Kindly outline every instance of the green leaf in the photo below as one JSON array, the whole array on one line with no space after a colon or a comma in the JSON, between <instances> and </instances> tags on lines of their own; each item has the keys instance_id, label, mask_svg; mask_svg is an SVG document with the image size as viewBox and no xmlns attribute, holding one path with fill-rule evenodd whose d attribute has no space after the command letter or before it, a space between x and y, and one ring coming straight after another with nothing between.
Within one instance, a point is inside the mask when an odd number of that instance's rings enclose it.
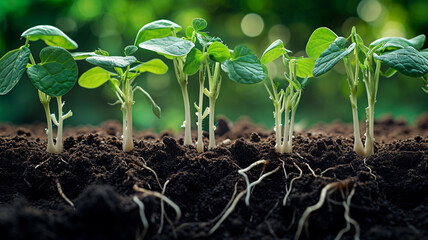
<instances>
[{"instance_id":1,"label":"green leaf","mask_svg":"<svg viewBox=\"0 0 428 240\"><path fill-rule=\"evenodd\" d=\"M125 57L119 56L102 56L98 55L100 56L95 56L86 58L86 62L87 61L92 64L103 67L113 67L111 68L117 67L121 68L122 67L126 67L136 62L138 60L133 56L129 56Z\"/></svg>"},{"instance_id":2,"label":"green leaf","mask_svg":"<svg viewBox=\"0 0 428 240\"><path fill-rule=\"evenodd\" d=\"M199 50L195 48L193 48L186 57L186 62L185 62L183 70L185 74L191 75L195 74L199 69L201 64L204 59L204 54Z\"/></svg>"},{"instance_id":3,"label":"green leaf","mask_svg":"<svg viewBox=\"0 0 428 240\"><path fill-rule=\"evenodd\" d=\"M264 52L261 58L261 60L262 64L266 64L274 60L290 51L285 48L282 41L278 39L279 40L274 41Z\"/></svg>"},{"instance_id":4,"label":"green leaf","mask_svg":"<svg viewBox=\"0 0 428 240\"><path fill-rule=\"evenodd\" d=\"M18 83L26 69L27 64L29 60L30 52L29 48L25 47L21 47L20 49L16 49L8 52L0 59L0 95L4 95L11 91L14 86Z\"/></svg>"},{"instance_id":5,"label":"green leaf","mask_svg":"<svg viewBox=\"0 0 428 240\"><path fill-rule=\"evenodd\" d=\"M59 29L55 27L48 25L38 25L27 30L23 33L22 33L21 37L25 37L32 41L36 41L40 39L45 41L46 44L50 46L54 46L61 47L67 49L76 49L78 46L78 44L70 38L63 32Z\"/></svg>"},{"instance_id":6,"label":"green leaf","mask_svg":"<svg viewBox=\"0 0 428 240\"><path fill-rule=\"evenodd\" d=\"M387 37L376 40L369 45L370 49L381 44L384 44L381 49L382 50L388 50L386 51L399 49L411 46L412 47L418 50L420 50L423 46L426 38L424 34L421 34L411 39L407 39L399 37Z\"/></svg>"},{"instance_id":7,"label":"green leaf","mask_svg":"<svg viewBox=\"0 0 428 240\"><path fill-rule=\"evenodd\" d=\"M158 59L152 59L152 60L142 63L130 69L130 71L140 72L141 73L146 72L150 72L156 74L164 74L168 71L168 67L162 60Z\"/></svg>"},{"instance_id":8,"label":"green leaf","mask_svg":"<svg viewBox=\"0 0 428 240\"><path fill-rule=\"evenodd\" d=\"M145 41L156 38L161 38L169 36L172 36L173 31L177 32L179 31L183 28L182 27L175 23L171 21L167 20L158 20L153 22L152 22L145 25L141 28L137 34L134 45L138 46L137 45Z\"/></svg>"},{"instance_id":9,"label":"green leaf","mask_svg":"<svg viewBox=\"0 0 428 240\"><path fill-rule=\"evenodd\" d=\"M306 46L306 52L309 57L316 59L333 43L338 36L331 30L325 27L321 27L321 28L316 29L311 35Z\"/></svg>"},{"instance_id":10,"label":"green leaf","mask_svg":"<svg viewBox=\"0 0 428 240\"><path fill-rule=\"evenodd\" d=\"M94 56L99 56L96 53L92 52L75 52L71 53L71 54L75 60L84 60L89 57Z\"/></svg>"},{"instance_id":11,"label":"green leaf","mask_svg":"<svg viewBox=\"0 0 428 240\"><path fill-rule=\"evenodd\" d=\"M224 44L217 42L213 42L208 48L207 53L210 59L217 62L222 62L226 61L229 57L230 56L230 52L228 48Z\"/></svg>"},{"instance_id":12,"label":"green leaf","mask_svg":"<svg viewBox=\"0 0 428 240\"><path fill-rule=\"evenodd\" d=\"M138 47L149 50L163 54L176 57L180 56L184 56L188 54L194 46L194 44L190 41L175 37L163 37L165 38L161 38L153 39L140 43Z\"/></svg>"},{"instance_id":13,"label":"green leaf","mask_svg":"<svg viewBox=\"0 0 428 240\"><path fill-rule=\"evenodd\" d=\"M139 48L133 45L128 45L130 46L125 47L124 52L125 56L130 56L135 53L138 49Z\"/></svg>"},{"instance_id":14,"label":"green leaf","mask_svg":"<svg viewBox=\"0 0 428 240\"><path fill-rule=\"evenodd\" d=\"M40 55L41 63L28 68L27 73L32 83L41 91L53 97L61 96L67 93L75 85L78 74L77 65L71 54L63 48L49 46L51 47L46 47L41 50Z\"/></svg>"},{"instance_id":15,"label":"green leaf","mask_svg":"<svg viewBox=\"0 0 428 240\"><path fill-rule=\"evenodd\" d=\"M302 78L313 77L313 76L312 72L314 67L315 61L315 59L309 58L298 58L300 59L296 59L296 76Z\"/></svg>"},{"instance_id":16,"label":"green leaf","mask_svg":"<svg viewBox=\"0 0 428 240\"><path fill-rule=\"evenodd\" d=\"M192 25L195 31L197 31L197 32L202 30L206 28L207 27L207 23L205 19L199 18L195 18L194 20L193 18Z\"/></svg>"},{"instance_id":17,"label":"green leaf","mask_svg":"<svg viewBox=\"0 0 428 240\"><path fill-rule=\"evenodd\" d=\"M208 34L202 33L197 33L196 35L199 43L204 47L208 47L210 45L215 42L218 42L223 43L223 41L218 37L213 37L206 35Z\"/></svg>"},{"instance_id":18,"label":"green leaf","mask_svg":"<svg viewBox=\"0 0 428 240\"><path fill-rule=\"evenodd\" d=\"M327 72L335 66L341 59L345 57L353 51L356 45L357 44L353 43L345 49L346 39L342 37L338 37L318 58L315 63L313 71L313 75L317 77Z\"/></svg>"},{"instance_id":19,"label":"green leaf","mask_svg":"<svg viewBox=\"0 0 428 240\"><path fill-rule=\"evenodd\" d=\"M189 39L193 37L194 28L192 26L188 26L186 29L185 33L187 38L189 38Z\"/></svg>"},{"instance_id":20,"label":"green leaf","mask_svg":"<svg viewBox=\"0 0 428 240\"><path fill-rule=\"evenodd\" d=\"M93 67L81 75L79 79L78 80L78 84L82 87L90 89L93 89L98 87L102 85L106 82L110 80L111 74L107 71L99 67Z\"/></svg>"},{"instance_id":21,"label":"green leaf","mask_svg":"<svg viewBox=\"0 0 428 240\"><path fill-rule=\"evenodd\" d=\"M421 77L428 73L428 59L418 52L415 48L411 47L406 47L401 49L400 49L380 55L374 54L374 58L379 60L385 63L388 67L392 68L405 75L412 77Z\"/></svg>"},{"instance_id":22,"label":"green leaf","mask_svg":"<svg viewBox=\"0 0 428 240\"><path fill-rule=\"evenodd\" d=\"M228 75L230 79L236 82L241 83L248 84L257 83L263 81L265 76L262 65L260 61L256 55L248 48L242 45L237 45L229 59L222 63L221 67Z\"/></svg>"}]
</instances>

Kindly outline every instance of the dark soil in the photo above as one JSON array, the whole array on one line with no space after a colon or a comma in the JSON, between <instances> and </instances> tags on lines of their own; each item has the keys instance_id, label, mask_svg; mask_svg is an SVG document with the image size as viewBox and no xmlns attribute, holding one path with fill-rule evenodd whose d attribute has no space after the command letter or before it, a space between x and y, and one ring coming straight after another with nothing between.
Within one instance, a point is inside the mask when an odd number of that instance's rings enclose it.
<instances>
[{"instance_id":1,"label":"dark soil","mask_svg":"<svg viewBox=\"0 0 428 240\"><path fill-rule=\"evenodd\" d=\"M121 152L121 125L117 122L106 122L99 127L83 127L66 129L64 133L64 152L58 155L45 153L46 137L43 124L23 126L0 125L0 239L134 239L143 229L138 207L132 197L137 196L144 204L149 227L146 239L293 239L297 230L299 220L307 207L317 203L323 188L330 183L339 182L332 190L323 206L309 216L300 239L334 239L341 229L346 227L343 202L354 192L351 200L349 216L359 224L362 239L428 239L428 114L419 119L415 126L408 126L405 122L386 118L375 123L376 150L374 156L366 158L356 155L352 150L352 126L339 123L315 126L311 129L296 133L293 155L275 153L273 132L254 125L244 119L233 126L224 120L219 120L217 141L219 145L217 149L198 154L193 146L182 147L182 138L166 131L159 134L140 132L134 133L135 149L130 153ZM212 220L221 213L231 199L236 182L237 194L246 189L244 178L238 171L261 159L270 161L264 167L260 164L247 173L251 181L255 181L263 173L271 171L280 166L279 170L261 181L252 191L249 206L241 199L232 213L212 235L207 234L216 222ZM165 219L162 231L158 233L161 220L161 199L135 192L133 185L156 192L162 192L153 173L144 167L151 167L157 174L162 185L169 179L164 195L180 206L182 217L171 226ZM302 178L295 180L285 207L282 202L292 178L298 177L299 167L303 172ZM346 232L341 239L354 239L355 229L351 224L350 231ZM174 209L165 204L166 215L173 221L175 217ZM74 204L74 209L60 195L57 182L63 192Z\"/></svg>"}]
</instances>

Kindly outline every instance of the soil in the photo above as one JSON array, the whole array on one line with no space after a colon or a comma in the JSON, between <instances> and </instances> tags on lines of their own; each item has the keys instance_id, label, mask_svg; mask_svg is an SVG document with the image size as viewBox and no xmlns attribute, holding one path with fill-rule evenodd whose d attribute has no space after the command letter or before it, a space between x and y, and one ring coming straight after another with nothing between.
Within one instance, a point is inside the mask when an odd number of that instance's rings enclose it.
<instances>
[{"instance_id":1,"label":"soil","mask_svg":"<svg viewBox=\"0 0 428 240\"><path fill-rule=\"evenodd\" d=\"M46 140L43 124L13 126L6 124L0 125L0 239L135 239L144 230L139 207L133 199L135 195L144 205L144 211L149 227L145 239L293 239L298 231L298 223L306 208L319 202L323 187L335 185L330 190L322 207L308 215L300 239L333 239L347 225L344 208L349 206L349 216L360 227L360 239L428 239L428 114L420 118L414 126L409 126L403 121L385 118L375 123L376 150L374 156L365 158L357 155L352 151L353 138L351 125L338 122L328 125L319 125L295 134L293 153L280 155L274 151L274 133L243 119L233 125L224 119L219 119L217 130L218 148L199 154L193 146L182 146L182 135L176 136L168 131L157 134L150 132L134 132L135 149L128 154L121 151L121 124L109 120L98 127L65 128L64 137L64 152L58 155L45 152ZM280 168L265 178L251 190L249 206L245 204L244 197L238 201L235 209L213 234L208 234L231 199L246 189L244 177L237 171L259 160L268 160L267 164L257 165L247 172L250 182L257 180L262 174ZM153 173L147 167L155 171L162 186L168 181L164 195L178 205L183 215L177 222L175 210L166 204L164 210L169 219L162 220L161 210L164 201L148 193L163 192ZM354 224L350 224L350 228L341 239L353 239L356 232ZM285 205L283 201L292 180L292 187ZM74 208L61 196L60 191L73 203ZM151 191L143 194L135 186ZM160 230L161 221L165 222Z\"/></svg>"}]
</instances>

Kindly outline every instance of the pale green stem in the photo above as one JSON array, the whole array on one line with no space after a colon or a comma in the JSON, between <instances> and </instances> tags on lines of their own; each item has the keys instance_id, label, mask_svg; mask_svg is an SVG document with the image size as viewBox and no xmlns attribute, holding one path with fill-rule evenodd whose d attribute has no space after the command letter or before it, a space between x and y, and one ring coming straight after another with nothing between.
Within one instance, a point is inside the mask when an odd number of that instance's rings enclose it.
<instances>
[{"instance_id":1,"label":"pale green stem","mask_svg":"<svg viewBox=\"0 0 428 240\"><path fill-rule=\"evenodd\" d=\"M365 156L370 156L374 154L374 144L375 140L374 135L374 109L376 98L379 78L380 70L380 61L376 61L376 67L375 72L369 70L368 81L366 81L366 88L367 92L368 106L366 109L367 120L366 127L366 139L364 153L365 151Z\"/></svg>"},{"instance_id":2,"label":"pale green stem","mask_svg":"<svg viewBox=\"0 0 428 240\"><path fill-rule=\"evenodd\" d=\"M132 131L133 133L132 120L132 103L126 101L122 110L123 112L123 150L124 152L128 152L132 151L134 147L133 140Z\"/></svg>"},{"instance_id":3,"label":"pale green stem","mask_svg":"<svg viewBox=\"0 0 428 240\"><path fill-rule=\"evenodd\" d=\"M191 122L190 107L188 93L187 88L187 84L180 84L181 89L182 93L185 111L185 120L183 125L184 125L185 130L184 141L184 145L191 145L193 144L191 136Z\"/></svg>"},{"instance_id":4,"label":"pale green stem","mask_svg":"<svg viewBox=\"0 0 428 240\"><path fill-rule=\"evenodd\" d=\"M348 77L347 76L348 83L350 90L350 99L352 110L353 121L354 135L354 150L357 154L361 155L365 155L364 151L364 147L362 142L361 140L359 124L358 113L357 98L358 76L359 71L358 66L358 64L356 64L355 76L354 77L351 63L348 56L344 58L345 67Z\"/></svg>"},{"instance_id":5,"label":"pale green stem","mask_svg":"<svg viewBox=\"0 0 428 240\"><path fill-rule=\"evenodd\" d=\"M58 125L56 143L55 148L56 153L61 153L63 150L63 141L62 137L63 125L63 120L64 120L62 112L62 106L63 106L62 102L62 98L60 95L58 98L57 96L58 114Z\"/></svg>"},{"instance_id":6,"label":"pale green stem","mask_svg":"<svg viewBox=\"0 0 428 240\"><path fill-rule=\"evenodd\" d=\"M296 108L293 108L291 111L290 128L289 127L288 141L286 146L284 150L285 153L291 153L292 151L292 144L293 136L294 124L294 120L295 116ZM285 143L285 138L284 141Z\"/></svg>"},{"instance_id":7,"label":"pale green stem","mask_svg":"<svg viewBox=\"0 0 428 240\"><path fill-rule=\"evenodd\" d=\"M214 123L215 105L216 101L215 96L209 98L209 111L210 109L209 116L209 142L208 149L210 150L214 148L216 148L215 134L214 129Z\"/></svg>"},{"instance_id":8,"label":"pale green stem","mask_svg":"<svg viewBox=\"0 0 428 240\"><path fill-rule=\"evenodd\" d=\"M46 151L50 153L55 153L55 148L53 140L53 133L52 122L51 118L49 102L50 102L50 96L47 95L39 90L38 89L39 98L43 106L45 112L47 123L47 128L46 132L48 136L47 147Z\"/></svg>"},{"instance_id":9,"label":"pale green stem","mask_svg":"<svg viewBox=\"0 0 428 240\"><path fill-rule=\"evenodd\" d=\"M199 93L199 97L198 114L198 129L197 146L197 150L199 153L204 152L203 137L202 131L203 119L203 113L204 115L203 106L203 99L204 95L203 93L205 78L204 69L203 71L203 66L202 66L199 71L200 71L200 77L199 75L200 80Z\"/></svg>"},{"instance_id":10,"label":"pale green stem","mask_svg":"<svg viewBox=\"0 0 428 240\"><path fill-rule=\"evenodd\" d=\"M275 130L276 144L275 146L276 152L281 152L281 137L282 133L281 118L281 114L280 110L281 106L280 104L275 104Z\"/></svg>"}]
</instances>

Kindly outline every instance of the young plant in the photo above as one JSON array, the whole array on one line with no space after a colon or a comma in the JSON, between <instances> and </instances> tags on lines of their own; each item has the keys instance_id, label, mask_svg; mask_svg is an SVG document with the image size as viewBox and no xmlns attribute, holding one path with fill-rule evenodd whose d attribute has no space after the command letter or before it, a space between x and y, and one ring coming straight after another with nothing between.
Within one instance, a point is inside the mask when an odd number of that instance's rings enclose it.
<instances>
[{"instance_id":1,"label":"young plant","mask_svg":"<svg viewBox=\"0 0 428 240\"><path fill-rule=\"evenodd\" d=\"M191 120L190 107L187 87L188 81L188 76L183 70L186 57L194 46L194 43L187 38L178 38L177 33L183 28L175 23L168 20L158 20L153 22L152 22L145 25L140 29L136 37L134 45L144 49L150 50L158 53L168 58L173 60L176 77L180 86L183 98L185 113L185 119L183 125L185 129L184 141L184 145L192 145L191 130Z\"/></svg>"},{"instance_id":2,"label":"young plant","mask_svg":"<svg viewBox=\"0 0 428 240\"><path fill-rule=\"evenodd\" d=\"M402 73L411 77L422 77L428 73L428 61L419 50L421 49L425 41L425 35L420 35L410 40L398 37L390 37L378 39L370 44L369 47L365 46L363 40L356 32L355 27L353 27L350 35L346 38L337 36L334 32L327 28L320 28L314 31L307 45L306 50L309 57L317 58L313 72L314 76L319 76L331 70L342 58L344 62L351 94L350 95L353 116L354 128L354 150L358 155L369 156L374 154L374 107L376 100L380 75L387 77L393 76L397 71ZM368 106L366 109L366 139L364 147L360 138L359 129L357 99L357 90L360 77L361 76L365 85L368 102ZM382 62L389 67L385 72L380 71ZM353 53L353 58L351 59L350 53ZM351 44L346 47L347 41Z\"/></svg>"},{"instance_id":3,"label":"young plant","mask_svg":"<svg viewBox=\"0 0 428 240\"><path fill-rule=\"evenodd\" d=\"M75 84L78 74L77 65L73 57L66 49L75 49L78 45L60 30L56 27L45 25L38 25L27 30L20 36L26 39L25 44L19 48L8 52L0 60L0 95L6 95L18 82L27 68L27 74L33 84L38 90L39 99L44 108L47 122L47 133L48 137L47 152L54 153L61 153L63 149L62 133L64 120L72 115L71 111L64 115L62 113L62 109L65 103L62 100L62 96L68 92ZM29 41L43 40L49 46L42 49L39 56L42 62L37 65L29 48L30 46ZM58 121L54 115L50 113L50 104L51 97L56 97L58 106ZM54 144L53 137L52 122L58 127L57 132L56 144Z\"/></svg>"},{"instance_id":4,"label":"young plant","mask_svg":"<svg viewBox=\"0 0 428 240\"><path fill-rule=\"evenodd\" d=\"M215 101L219 93L221 82L220 69L221 63L227 60L230 56L229 49L221 43L221 39L209 36L208 34L200 31L206 28L207 24L205 20L200 18L197 18L192 21L192 25L187 28L186 33L187 37L194 42L198 39L198 41L202 47L202 51L194 47L187 56L184 66L184 72L188 75L193 75L199 71L199 101L198 106L195 102L196 114L198 118L197 125L198 129L197 146L197 152L203 152L204 150L202 128L203 119L209 114L210 118L209 119L209 138L210 140L208 148L211 149L215 147L214 124L214 117ZM209 106L203 111L203 102L204 94L209 97ZM209 86L209 90L205 89L204 90L205 80L208 74ZM210 65L214 65L212 69Z\"/></svg>"},{"instance_id":5,"label":"young plant","mask_svg":"<svg viewBox=\"0 0 428 240\"><path fill-rule=\"evenodd\" d=\"M278 153L292 153L292 144L295 114L300 100L303 87L308 83L308 79L313 76L312 71L315 61L314 59L301 57L297 58L289 57L287 54L291 52L284 47L282 40L276 40L266 49L261 58L261 62L264 66L266 74L264 85L274 106L275 129L275 139L276 143L275 148ZM272 81L274 80L267 76L267 68L265 65L281 56L286 69L284 73L285 78L288 83L287 88L278 90L280 83ZM285 127L282 126L282 115L284 112L284 121Z\"/></svg>"},{"instance_id":6,"label":"young plant","mask_svg":"<svg viewBox=\"0 0 428 240\"><path fill-rule=\"evenodd\" d=\"M202 134L202 119L206 117L207 112L209 111L209 142L208 149L216 148L214 119L215 117L215 107L216 101L219 95L222 80L221 75L221 69L227 73L230 79L238 83L250 84L259 82L264 79L264 74L262 64L255 54L248 48L242 45L237 46L231 54L227 46L223 45L220 38L212 37L205 33L199 33L193 30L192 36L196 34L199 42L203 49L202 51L194 48L188 55L185 64L185 72L190 75L194 74L199 70L200 81L199 106L195 106L198 111L198 152L203 151ZM202 91L209 99L209 107L202 115ZM203 88L206 75L208 78L208 88Z\"/></svg>"},{"instance_id":7,"label":"young plant","mask_svg":"<svg viewBox=\"0 0 428 240\"><path fill-rule=\"evenodd\" d=\"M86 56L86 61L97 66L90 69L81 75L78 81L79 85L85 88L92 89L97 88L107 82L115 93L118 99L114 104L121 104L121 109L123 116L123 142L122 146L124 152L132 151L134 147L132 135L132 107L134 103L134 93L138 90L145 94L151 103L153 112L159 119L161 114L161 109L154 101L150 94L141 87L133 83L138 76L145 72L149 72L157 74L163 74L167 72L168 68L160 59L154 59L147 62L140 62L132 55L138 48L134 46L129 46L124 49L125 56L109 56L108 52L101 50L95 51L95 57L93 53L76 53L75 55L85 59ZM136 64L131 68L132 63ZM108 70L116 71L113 72Z\"/></svg>"}]
</instances>

